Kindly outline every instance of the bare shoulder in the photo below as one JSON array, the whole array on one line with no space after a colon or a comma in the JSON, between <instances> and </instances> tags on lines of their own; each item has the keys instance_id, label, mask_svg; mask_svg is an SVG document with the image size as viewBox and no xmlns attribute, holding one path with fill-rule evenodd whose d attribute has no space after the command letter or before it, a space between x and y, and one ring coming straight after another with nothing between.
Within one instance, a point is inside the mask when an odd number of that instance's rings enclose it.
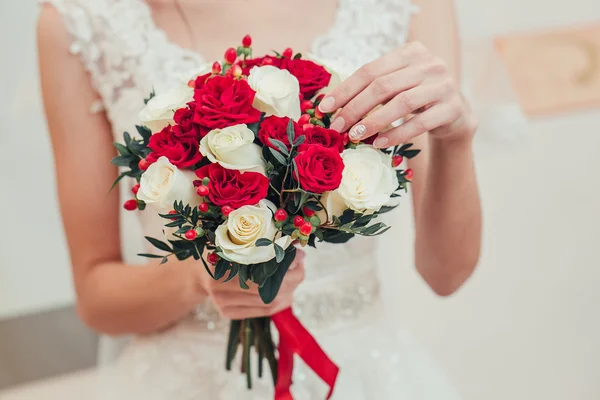
<instances>
[{"instance_id":1,"label":"bare shoulder","mask_svg":"<svg viewBox=\"0 0 600 400\"><path fill-rule=\"evenodd\" d=\"M70 38L61 15L57 9L52 4L44 3L39 14L37 25L37 34L38 48L41 50L68 50L70 43ZM59 55L64 53L60 52Z\"/></svg>"}]
</instances>

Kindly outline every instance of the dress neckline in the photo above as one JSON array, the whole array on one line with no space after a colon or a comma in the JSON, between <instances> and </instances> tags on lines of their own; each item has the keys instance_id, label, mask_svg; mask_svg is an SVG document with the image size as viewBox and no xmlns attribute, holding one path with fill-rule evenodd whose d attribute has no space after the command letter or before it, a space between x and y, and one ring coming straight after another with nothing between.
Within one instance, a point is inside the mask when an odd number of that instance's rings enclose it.
<instances>
[{"instance_id":1,"label":"dress neckline","mask_svg":"<svg viewBox=\"0 0 600 400\"><path fill-rule=\"evenodd\" d=\"M149 30L159 35L169 47L178 52L183 56L183 58L195 61L199 66L207 63L206 58L197 50L180 45L171 40L166 31L157 25L153 17L151 8L145 0L131 0L135 3L147 13ZM319 43L327 40L327 38L331 36L340 22L343 6L346 0L333 0L337 2L333 23L325 32L316 36L309 44L309 52L315 54Z\"/></svg>"}]
</instances>

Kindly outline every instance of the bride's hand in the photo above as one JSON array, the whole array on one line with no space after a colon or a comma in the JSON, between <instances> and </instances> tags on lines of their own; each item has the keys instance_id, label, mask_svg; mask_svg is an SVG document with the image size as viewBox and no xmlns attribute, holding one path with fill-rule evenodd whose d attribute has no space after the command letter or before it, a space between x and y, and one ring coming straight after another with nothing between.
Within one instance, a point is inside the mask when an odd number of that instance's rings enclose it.
<instances>
[{"instance_id":1,"label":"bride's hand","mask_svg":"<svg viewBox=\"0 0 600 400\"><path fill-rule=\"evenodd\" d=\"M473 136L477 125L476 119L444 61L433 55L420 43L414 42L400 47L376 60L365 65L349 78L343 82L319 104L320 111L327 112L342 108L337 117L332 123L331 128L341 132L348 130L351 140L358 141L378 133L398 119L416 114L400 126L379 134L373 145L384 148L407 142L414 137L427 132L431 133L433 138L469 138ZM380 104L385 105L366 117L363 117Z\"/></svg>"},{"instance_id":2,"label":"bride's hand","mask_svg":"<svg viewBox=\"0 0 600 400\"><path fill-rule=\"evenodd\" d=\"M203 287L219 310L222 316L231 319L242 319L267 316L272 315L291 306L294 292L297 287L304 279L304 264L303 266L304 252L301 250L297 250L296 257L289 269L284 279L278 294L274 301L270 304L264 304L259 295L257 286L253 284L248 290L240 288L239 282L236 278L229 282L225 283L212 279L204 270L201 279Z\"/></svg>"}]
</instances>

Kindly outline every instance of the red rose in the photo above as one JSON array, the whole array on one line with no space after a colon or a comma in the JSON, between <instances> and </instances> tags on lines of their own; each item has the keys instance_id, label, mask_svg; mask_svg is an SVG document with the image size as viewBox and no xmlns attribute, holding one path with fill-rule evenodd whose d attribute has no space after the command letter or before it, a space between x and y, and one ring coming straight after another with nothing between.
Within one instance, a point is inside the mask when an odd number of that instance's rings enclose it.
<instances>
[{"instance_id":1,"label":"red rose","mask_svg":"<svg viewBox=\"0 0 600 400\"><path fill-rule=\"evenodd\" d=\"M210 179L208 186L209 190L209 198L212 203L218 206L229 206L236 209L245 205L256 205L258 202L266 197L269 185L269 179L260 173L247 171L243 173L237 170L227 169L223 168L220 164L214 163L206 166L202 167L196 171L196 175L200 179L207 177Z\"/></svg>"},{"instance_id":2,"label":"red rose","mask_svg":"<svg viewBox=\"0 0 600 400\"><path fill-rule=\"evenodd\" d=\"M274 67L280 68L282 60L276 57L270 56L266 56L262 57L250 59L247 59L242 66L243 75L248 76L252 68L256 66L269 65L276 66Z\"/></svg>"},{"instance_id":3,"label":"red rose","mask_svg":"<svg viewBox=\"0 0 600 400\"><path fill-rule=\"evenodd\" d=\"M195 103L188 103L188 106L177 110L174 115L174 120L176 124L173 128L173 133L178 136L191 137L199 141L200 137L200 132L197 125L193 123L195 112Z\"/></svg>"},{"instance_id":4,"label":"red rose","mask_svg":"<svg viewBox=\"0 0 600 400\"><path fill-rule=\"evenodd\" d=\"M337 150L328 148L318 145L312 145L295 157L297 172L294 173L294 178L299 182L301 187L305 190L317 194L337 189L341 183L344 166L343 160Z\"/></svg>"},{"instance_id":5,"label":"red rose","mask_svg":"<svg viewBox=\"0 0 600 400\"><path fill-rule=\"evenodd\" d=\"M202 88L195 90L194 98L195 102L195 115L194 122L199 126L202 137L210 131L214 129L219 129L238 124L251 124L259 121L261 113L252 106L256 94L245 80L237 80L232 77L214 76L206 81Z\"/></svg>"},{"instance_id":6,"label":"red rose","mask_svg":"<svg viewBox=\"0 0 600 400\"><path fill-rule=\"evenodd\" d=\"M176 135L171 127L167 126L161 131L151 136L148 146L152 151L146 158L148 162L153 163L158 160L161 156L165 156L171 163L179 168L187 168L191 167L197 163L203 158L199 150L199 145L196 138Z\"/></svg>"},{"instance_id":7,"label":"red rose","mask_svg":"<svg viewBox=\"0 0 600 400\"><path fill-rule=\"evenodd\" d=\"M259 139L263 144L272 148L277 149L270 141L271 138L283 142L289 150L291 148L291 144L288 139L287 133L287 129L290 119L286 117L271 116L264 119L261 124L258 134ZM296 136L297 137L302 134L300 128L296 122L293 122Z\"/></svg>"},{"instance_id":8,"label":"red rose","mask_svg":"<svg viewBox=\"0 0 600 400\"><path fill-rule=\"evenodd\" d=\"M312 145L317 144L321 145L324 147L335 149L336 151L341 152L344 150L343 135L334 130L325 128L318 126L314 126L304 129L305 141L299 148L300 151L304 151Z\"/></svg>"},{"instance_id":9,"label":"red rose","mask_svg":"<svg viewBox=\"0 0 600 400\"><path fill-rule=\"evenodd\" d=\"M297 59L283 59L282 63L280 68L287 70L299 80L300 90L305 99L311 99L319 90L328 86L332 75L323 67L309 60Z\"/></svg>"},{"instance_id":10,"label":"red rose","mask_svg":"<svg viewBox=\"0 0 600 400\"><path fill-rule=\"evenodd\" d=\"M210 77L211 77L212 73L209 73L199 76L195 79L194 88L194 89L198 90L202 88L206 83Z\"/></svg>"}]
</instances>

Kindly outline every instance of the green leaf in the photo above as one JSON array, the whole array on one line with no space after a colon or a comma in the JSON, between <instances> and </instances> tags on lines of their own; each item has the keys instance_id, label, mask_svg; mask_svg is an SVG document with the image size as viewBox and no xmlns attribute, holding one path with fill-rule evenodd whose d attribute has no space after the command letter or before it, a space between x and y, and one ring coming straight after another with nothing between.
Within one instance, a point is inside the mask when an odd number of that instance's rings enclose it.
<instances>
[{"instance_id":1,"label":"green leaf","mask_svg":"<svg viewBox=\"0 0 600 400\"><path fill-rule=\"evenodd\" d=\"M161 258L161 260L164 256L153 254L143 253L139 253L138 256L150 258L157 258L155 259Z\"/></svg>"},{"instance_id":2,"label":"green leaf","mask_svg":"<svg viewBox=\"0 0 600 400\"><path fill-rule=\"evenodd\" d=\"M381 214L389 212L398 207L396 206L382 206L378 212L378 214ZM399 197L399 195L397 196L393 196L392 194L392 197Z\"/></svg>"},{"instance_id":3,"label":"green leaf","mask_svg":"<svg viewBox=\"0 0 600 400\"><path fill-rule=\"evenodd\" d=\"M354 218L355 212L354 210L348 209L346 210L345 210L340 218L340 224L343 225L350 222Z\"/></svg>"},{"instance_id":4,"label":"green leaf","mask_svg":"<svg viewBox=\"0 0 600 400\"><path fill-rule=\"evenodd\" d=\"M352 226L353 228L357 228L365 226L374 218L377 216L374 214L370 214L368 215L363 215L361 216L354 222Z\"/></svg>"},{"instance_id":5,"label":"green leaf","mask_svg":"<svg viewBox=\"0 0 600 400\"><path fill-rule=\"evenodd\" d=\"M305 142L306 138L305 135L300 135L296 140L294 143L294 147L295 145L296 147Z\"/></svg>"},{"instance_id":6,"label":"green leaf","mask_svg":"<svg viewBox=\"0 0 600 400\"><path fill-rule=\"evenodd\" d=\"M317 226L321 225L321 221L320 219L317 215L313 215L309 220L310 222L313 226Z\"/></svg>"},{"instance_id":7,"label":"green leaf","mask_svg":"<svg viewBox=\"0 0 600 400\"><path fill-rule=\"evenodd\" d=\"M268 148L271 153L278 162L283 165L286 166L288 165L286 158L280 153L276 150L270 147Z\"/></svg>"},{"instance_id":8,"label":"green leaf","mask_svg":"<svg viewBox=\"0 0 600 400\"><path fill-rule=\"evenodd\" d=\"M409 159L411 159L418 155L421 151L419 150L408 150L403 152L403 156Z\"/></svg>"},{"instance_id":9,"label":"green leaf","mask_svg":"<svg viewBox=\"0 0 600 400\"><path fill-rule=\"evenodd\" d=\"M205 259L201 257L200 258L207 272L211 278L216 280L215 277L207 263ZM199 253L201 253L200 250Z\"/></svg>"},{"instance_id":10,"label":"green leaf","mask_svg":"<svg viewBox=\"0 0 600 400\"><path fill-rule=\"evenodd\" d=\"M264 263L256 264L251 266L251 277L252 281L259 285L264 284L265 280L276 272L278 265L274 258L271 260Z\"/></svg>"},{"instance_id":11,"label":"green leaf","mask_svg":"<svg viewBox=\"0 0 600 400\"><path fill-rule=\"evenodd\" d=\"M127 156L131 156L132 154L128 148L122 144L117 142L115 142L114 145L120 154L120 155Z\"/></svg>"},{"instance_id":12,"label":"green leaf","mask_svg":"<svg viewBox=\"0 0 600 400\"><path fill-rule=\"evenodd\" d=\"M255 246L258 247L265 247L270 245L273 243L270 239L264 238L260 238L255 242Z\"/></svg>"},{"instance_id":13,"label":"green leaf","mask_svg":"<svg viewBox=\"0 0 600 400\"><path fill-rule=\"evenodd\" d=\"M276 139L271 138L270 137L269 142L277 148L277 150L285 156L288 157L289 155L289 153L286 145L281 141Z\"/></svg>"},{"instance_id":14,"label":"green leaf","mask_svg":"<svg viewBox=\"0 0 600 400\"><path fill-rule=\"evenodd\" d=\"M199 218L199 212L197 207L194 207L191 218L192 220L192 222L195 226L198 222Z\"/></svg>"},{"instance_id":15,"label":"green leaf","mask_svg":"<svg viewBox=\"0 0 600 400\"><path fill-rule=\"evenodd\" d=\"M148 128L144 126L137 126L136 124L136 128L138 132L143 139L144 143L148 143L152 135L152 131Z\"/></svg>"},{"instance_id":16,"label":"green leaf","mask_svg":"<svg viewBox=\"0 0 600 400\"><path fill-rule=\"evenodd\" d=\"M399 152L402 152L408 149L414 145L411 143L407 143L400 147Z\"/></svg>"},{"instance_id":17,"label":"green leaf","mask_svg":"<svg viewBox=\"0 0 600 400\"><path fill-rule=\"evenodd\" d=\"M165 264L168 260L168 259L167 257L163 257L163 258L160 264L159 265Z\"/></svg>"},{"instance_id":18,"label":"green leaf","mask_svg":"<svg viewBox=\"0 0 600 400\"><path fill-rule=\"evenodd\" d=\"M309 210L316 211L320 211L324 208L318 203L312 202L308 202L304 204L304 207L308 208Z\"/></svg>"},{"instance_id":19,"label":"green leaf","mask_svg":"<svg viewBox=\"0 0 600 400\"><path fill-rule=\"evenodd\" d=\"M239 268L240 268L238 264L232 264L232 266L229 275L223 282L224 283L226 283L230 281L238 274Z\"/></svg>"},{"instance_id":20,"label":"green leaf","mask_svg":"<svg viewBox=\"0 0 600 400\"><path fill-rule=\"evenodd\" d=\"M111 187L109 191L110 193L117 185L124 177L129 176L128 172L123 172L125 173L122 173L116 178Z\"/></svg>"},{"instance_id":21,"label":"green leaf","mask_svg":"<svg viewBox=\"0 0 600 400\"><path fill-rule=\"evenodd\" d=\"M283 279L295 257L296 253L296 247L290 246L287 251L284 258L276 270L274 274L267 278L264 283L259 289L259 295L265 304L270 304L276 297L281 286Z\"/></svg>"},{"instance_id":22,"label":"green leaf","mask_svg":"<svg viewBox=\"0 0 600 400\"><path fill-rule=\"evenodd\" d=\"M249 287L246 282L247 282L248 278L248 266L244 265L240 265L239 268L238 275L239 279L240 287L247 290Z\"/></svg>"},{"instance_id":23,"label":"green leaf","mask_svg":"<svg viewBox=\"0 0 600 400\"><path fill-rule=\"evenodd\" d=\"M164 226L169 228L174 227L181 227L179 226L183 224L183 221L181 220L177 220L179 221L174 221L169 223Z\"/></svg>"},{"instance_id":24,"label":"green leaf","mask_svg":"<svg viewBox=\"0 0 600 400\"><path fill-rule=\"evenodd\" d=\"M289 144L294 143L295 137L294 121L290 118L287 126L286 131Z\"/></svg>"},{"instance_id":25,"label":"green leaf","mask_svg":"<svg viewBox=\"0 0 600 400\"><path fill-rule=\"evenodd\" d=\"M111 164L122 167L129 167L132 160L131 156L126 156L120 155L115 157L111 160Z\"/></svg>"},{"instance_id":26,"label":"green leaf","mask_svg":"<svg viewBox=\"0 0 600 400\"><path fill-rule=\"evenodd\" d=\"M229 262L223 259L220 259L216 265L214 274L214 278L217 280L221 279L226 273L231 265Z\"/></svg>"},{"instance_id":27,"label":"green leaf","mask_svg":"<svg viewBox=\"0 0 600 400\"><path fill-rule=\"evenodd\" d=\"M163 251L169 252L173 252L172 251L171 247L167 244L161 241L151 237L145 236L146 240L147 240L154 246L159 249Z\"/></svg>"},{"instance_id":28,"label":"green leaf","mask_svg":"<svg viewBox=\"0 0 600 400\"><path fill-rule=\"evenodd\" d=\"M283 248L281 246L274 242L273 245L274 245L276 261L277 263L281 263L283 260L285 256L285 252Z\"/></svg>"},{"instance_id":29,"label":"green leaf","mask_svg":"<svg viewBox=\"0 0 600 400\"><path fill-rule=\"evenodd\" d=\"M124 132L123 136L125 145L128 147L132 140L130 134L128 132Z\"/></svg>"},{"instance_id":30,"label":"green leaf","mask_svg":"<svg viewBox=\"0 0 600 400\"><path fill-rule=\"evenodd\" d=\"M299 59L303 56L302 55L301 53L297 53L293 58L294 60Z\"/></svg>"}]
</instances>

